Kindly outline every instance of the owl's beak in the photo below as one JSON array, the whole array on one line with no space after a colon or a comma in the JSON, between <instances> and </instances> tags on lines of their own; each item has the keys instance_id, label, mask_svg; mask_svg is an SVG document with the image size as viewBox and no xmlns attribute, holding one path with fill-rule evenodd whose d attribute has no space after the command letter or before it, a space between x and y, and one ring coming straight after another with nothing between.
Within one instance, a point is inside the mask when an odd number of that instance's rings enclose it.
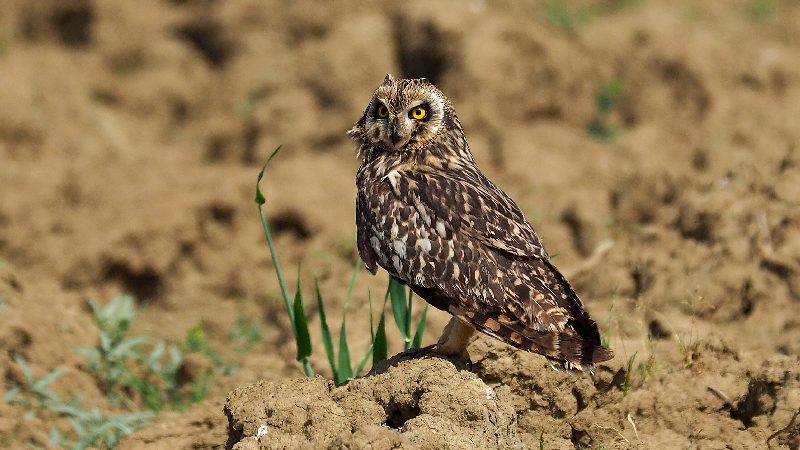
<instances>
[{"instance_id":1,"label":"owl's beak","mask_svg":"<svg viewBox=\"0 0 800 450\"><path fill-rule=\"evenodd\" d=\"M394 119L390 124L390 139L392 146L397 147L397 144L402 138L398 130L397 122Z\"/></svg>"}]
</instances>

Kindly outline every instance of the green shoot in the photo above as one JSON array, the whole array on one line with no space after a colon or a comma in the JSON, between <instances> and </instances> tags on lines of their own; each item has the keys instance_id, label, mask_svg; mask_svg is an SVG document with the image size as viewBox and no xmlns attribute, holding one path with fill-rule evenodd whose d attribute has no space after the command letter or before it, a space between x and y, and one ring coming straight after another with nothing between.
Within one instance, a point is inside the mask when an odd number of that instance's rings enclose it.
<instances>
[{"instance_id":1,"label":"green shoot","mask_svg":"<svg viewBox=\"0 0 800 450\"><path fill-rule=\"evenodd\" d=\"M383 360L387 359L388 349L388 343L385 328L385 305L389 295L387 289L387 294L384 299L381 315L376 329L373 341L373 365L374 365Z\"/></svg>"},{"instance_id":2,"label":"green shoot","mask_svg":"<svg viewBox=\"0 0 800 450\"><path fill-rule=\"evenodd\" d=\"M39 378L36 378L26 360L21 355L14 355L13 359L20 368L24 378L24 385L20 385L12 384L11 388L5 393L3 398L7 403L19 405L29 410L35 408L46 408L61 401L59 397L49 386L63 374L63 370L59 369L54 370L46 374Z\"/></svg>"},{"instance_id":3,"label":"green shoot","mask_svg":"<svg viewBox=\"0 0 800 450\"><path fill-rule=\"evenodd\" d=\"M587 126L587 131L591 135L606 141L614 141L618 136L619 132L618 128L610 124L610 116L612 112L620 102L623 94L623 86L621 80L615 79L602 85L598 91L597 96L597 111L595 116Z\"/></svg>"},{"instance_id":4,"label":"green shoot","mask_svg":"<svg viewBox=\"0 0 800 450\"><path fill-rule=\"evenodd\" d=\"M52 409L69 418L75 440L70 439L63 431L56 427L50 428L48 441L50 445L80 449L94 448L100 446L111 449L115 448L122 438L147 425L152 416L151 412L139 412L109 416L105 416L96 406L86 411L78 405L61 405Z\"/></svg>"},{"instance_id":5,"label":"green shoot","mask_svg":"<svg viewBox=\"0 0 800 450\"><path fill-rule=\"evenodd\" d=\"M764 22L772 16L774 15L776 7L775 0L751 0L748 5L747 12L751 19L756 22Z\"/></svg>"},{"instance_id":6,"label":"green shoot","mask_svg":"<svg viewBox=\"0 0 800 450\"><path fill-rule=\"evenodd\" d=\"M281 146L278 146L267 159L261 169L257 177L255 202L257 203L262 225L279 284L283 301L288 315L297 348L298 361L302 362L305 374L309 377L313 377L314 373L309 357L311 353L310 343L310 339L300 342L308 336L307 322L305 317L299 318L295 318L298 300L302 311L302 296L299 286L299 275L298 278L298 286L294 303L290 298L275 246L272 237L269 224L263 209L266 200L260 189L260 182L269 163L280 151ZM305 330L298 330L298 325L305 325ZM305 336L300 336L301 332ZM307 353L307 356L301 357Z\"/></svg>"},{"instance_id":7,"label":"green shoot","mask_svg":"<svg viewBox=\"0 0 800 450\"><path fill-rule=\"evenodd\" d=\"M426 325L427 319L427 314L429 305L430 304L426 303L421 316L417 325L412 344L412 348L420 348Z\"/></svg>"},{"instance_id":8,"label":"green shoot","mask_svg":"<svg viewBox=\"0 0 800 450\"><path fill-rule=\"evenodd\" d=\"M405 286L393 277L391 277L389 283L389 293L394 320L399 331L404 341L404 348L406 349L410 346L411 339L409 327L409 319L410 311L408 310L407 295Z\"/></svg>"},{"instance_id":9,"label":"green shoot","mask_svg":"<svg viewBox=\"0 0 800 450\"><path fill-rule=\"evenodd\" d=\"M360 374L371 356L374 363L386 359L388 346L385 328L385 313L383 308L376 328L373 322L371 296L369 297L370 317L370 335L372 342L354 368L347 337L347 315L361 261L357 260L355 265L344 301L337 348L334 347L332 334L328 323L325 302L317 280L315 280L315 293L320 320L322 344L335 381L338 385ZM285 280L263 206L267 201L260 189L260 183L268 163L277 155L280 145L267 159L257 177L255 198L264 233L273 263L287 314L291 325L297 351L297 360L301 362L306 376L313 377L315 372L309 361L313 351L308 328L308 320L305 315L303 297L300 285L300 270L294 299L290 300ZM420 345L423 336L427 318L427 305L420 318L415 331L413 330L412 317L413 296L402 284L391 278L384 301L384 309L387 300L391 297L392 315L403 340L405 349Z\"/></svg>"},{"instance_id":10,"label":"green shoot","mask_svg":"<svg viewBox=\"0 0 800 450\"><path fill-rule=\"evenodd\" d=\"M390 276L388 291L391 302L393 317L395 322L404 342L404 349L416 348L420 346L426 322L427 310L427 303L422 315L417 325L416 333L412 329L412 305L413 291L407 288L399 281Z\"/></svg>"},{"instance_id":11,"label":"green shoot","mask_svg":"<svg viewBox=\"0 0 800 450\"><path fill-rule=\"evenodd\" d=\"M633 365L635 361L637 354L635 351L628 360L627 362L624 380L623 381L622 389L623 395L627 395L628 391L630 390L631 384L631 378L633 369Z\"/></svg>"},{"instance_id":12,"label":"green shoot","mask_svg":"<svg viewBox=\"0 0 800 450\"><path fill-rule=\"evenodd\" d=\"M239 353L244 353L252 349L257 344L263 340L263 335L259 325L255 320L251 320L239 316L228 334L228 339L234 343L234 350Z\"/></svg>"},{"instance_id":13,"label":"green shoot","mask_svg":"<svg viewBox=\"0 0 800 450\"><path fill-rule=\"evenodd\" d=\"M195 377L185 389L179 375L185 353L198 353L208 358L216 369L224 373L231 373L234 368L225 364L221 356L212 350L201 326L189 328L183 345L170 344L140 336L129 336L128 332L135 317L135 307L132 297L123 295L113 299L102 309L93 302L89 302L100 332L100 343L98 347L80 348L75 350L86 358L84 363L89 372L94 374L113 403L122 403L134 410L137 400L154 412L167 408L181 410L202 399L208 391L213 375L213 369L208 369Z\"/></svg>"},{"instance_id":14,"label":"green shoot","mask_svg":"<svg viewBox=\"0 0 800 450\"><path fill-rule=\"evenodd\" d=\"M337 365L335 358L330 330L328 326L324 303L319 286L318 280L315 279L315 285L316 295L321 326L321 334L327 358L333 374L334 381L338 383L341 378L338 372Z\"/></svg>"},{"instance_id":15,"label":"green shoot","mask_svg":"<svg viewBox=\"0 0 800 450\"><path fill-rule=\"evenodd\" d=\"M610 333L613 322L615 318L615 313L614 309L617 298L617 287L611 292L611 303L608 311L605 318L605 329ZM606 334L604 332L601 336L601 345L606 348L611 348L610 334Z\"/></svg>"},{"instance_id":16,"label":"green shoot","mask_svg":"<svg viewBox=\"0 0 800 450\"><path fill-rule=\"evenodd\" d=\"M567 7L562 0L546 0L544 5L546 18L551 24L566 31L573 31L579 27L588 23L594 14L589 8L583 8L571 10Z\"/></svg>"},{"instance_id":17,"label":"green shoot","mask_svg":"<svg viewBox=\"0 0 800 450\"><path fill-rule=\"evenodd\" d=\"M372 343L359 362L354 371L351 361L351 357L347 340L346 317L349 304L358 271L360 270L361 264L360 260L355 263L347 294L344 300L342 321L340 329L338 352L338 359L335 355L332 336L328 324L325 309L325 303L317 280L315 280L315 286L317 302L320 318L321 334L326 355L333 374L334 380L338 385L360 374L369 358L372 353L373 347ZM373 329L372 318L370 321L371 336L374 336Z\"/></svg>"},{"instance_id":18,"label":"green shoot","mask_svg":"<svg viewBox=\"0 0 800 450\"><path fill-rule=\"evenodd\" d=\"M293 307L295 326L297 352L296 359L303 364L304 370L307 374L309 373L313 376L313 370L310 365L310 356L312 351L310 335L303 305L302 292L300 286L299 272Z\"/></svg>"}]
</instances>

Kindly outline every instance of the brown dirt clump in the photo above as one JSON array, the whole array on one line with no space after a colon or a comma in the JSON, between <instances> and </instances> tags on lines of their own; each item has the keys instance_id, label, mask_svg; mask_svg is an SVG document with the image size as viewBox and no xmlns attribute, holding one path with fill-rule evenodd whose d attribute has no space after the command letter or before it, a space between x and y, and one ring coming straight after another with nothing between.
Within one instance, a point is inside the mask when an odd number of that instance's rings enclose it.
<instances>
[{"instance_id":1,"label":"brown dirt clump","mask_svg":"<svg viewBox=\"0 0 800 450\"><path fill-rule=\"evenodd\" d=\"M338 448L344 447L363 448L520 448L522 444L515 435L516 419L513 408L479 378L470 372L460 371L449 361L435 358L400 362L368 377L356 379L336 388L331 381L319 377L281 382L265 382L238 388L228 395L225 412L229 419L229 445L236 449L265 448ZM270 430L259 442L254 436L263 424Z\"/></svg>"},{"instance_id":2,"label":"brown dirt clump","mask_svg":"<svg viewBox=\"0 0 800 450\"><path fill-rule=\"evenodd\" d=\"M163 411L119 448L215 448L255 446L254 434L262 423L270 427L260 446L411 448L798 448L800 437L800 315L800 127L800 5L790 0L704 2L579 0L558 2L458 1L402 3L238 1L6 0L0 11L0 396L27 382L18 358L24 358L36 379L58 369L61 374L50 387L63 401L76 400L107 415L141 410L142 401L113 402L76 348L98 346L99 338L86 298L103 304L118 293L133 293L139 309L132 333L176 344L198 329L218 359L190 353L182 363L177 391L190 393L203 373L215 373L203 400L184 410ZM263 160L280 143L284 149L262 183L282 262L292 284L297 266L307 295L316 275L328 304L329 320L337 324L354 258L354 154L346 133L386 73L430 78L452 99L480 167L517 201L571 281L617 356L592 376L552 371L540 357L514 351L482 336L471 343L472 373L441 359L407 360L337 388L321 378L303 380L253 201L255 177ZM49 447L51 428L72 429L66 417L52 410L5 401L0 402L0 448ZM377 278L360 274L348 317L352 354L361 354L369 345L368 293L385 289L383 272ZM622 96L604 119L617 133L608 139L588 134L587 125L598 115L596 95L613 79L622 85ZM433 310L424 342L431 343L449 317ZM331 374L318 343L311 361L323 377ZM308 306L313 342L319 343L319 311ZM256 324L260 333L244 346L241 324ZM401 347L389 330L393 353Z\"/></svg>"}]
</instances>

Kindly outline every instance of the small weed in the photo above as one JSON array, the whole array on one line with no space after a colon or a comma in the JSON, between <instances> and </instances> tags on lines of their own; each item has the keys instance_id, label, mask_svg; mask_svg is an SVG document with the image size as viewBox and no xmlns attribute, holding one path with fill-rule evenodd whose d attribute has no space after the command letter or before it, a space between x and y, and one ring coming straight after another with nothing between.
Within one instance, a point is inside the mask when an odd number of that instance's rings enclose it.
<instances>
[{"instance_id":1,"label":"small weed","mask_svg":"<svg viewBox=\"0 0 800 450\"><path fill-rule=\"evenodd\" d=\"M623 381L622 388L623 395L627 395L627 394L631 388L634 375L638 376L640 382L644 382L655 374L656 368L655 356L651 354L645 361L641 361L634 366L636 362L637 354L636 351L628 360L626 366L625 375Z\"/></svg>"},{"instance_id":2,"label":"small weed","mask_svg":"<svg viewBox=\"0 0 800 450\"><path fill-rule=\"evenodd\" d=\"M133 409L137 400L141 402L150 410L156 412L166 408L182 410L192 403L201 400L208 390L213 374L211 370L200 373L185 389L179 375L185 353L200 353L211 361L215 369L225 374L233 372L235 367L226 365L221 356L211 349L201 326L195 326L188 330L185 340L181 345L171 344L164 341L155 341L147 337L127 335L136 315L134 299L128 295L121 295L111 300L106 306L101 308L93 301L89 302L100 333L100 343L98 347L78 348L77 352L85 356L85 367L98 378L101 387L113 404L122 403Z\"/></svg>"},{"instance_id":3,"label":"small weed","mask_svg":"<svg viewBox=\"0 0 800 450\"><path fill-rule=\"evenodd\" d=\"M385 302L391 299L392 315L403 340L405 349L419 347L425 329L427 312L427 303L416 326L416 332L412 328L412 295L410 290L396 280L390 279L377 327L373 323L371 295L369 296L370 312L370 327L371 345L353 368L347 337L346 318L356 278L362 263L356 260L343 306L342 317L339 331L338 350L334 350L333 339L327 320L325 302L317 281L315 279L315 291L320 320L322 342L334 380L340 384L360 374L371 355L374 363L386 358L387 348L385 325ZM291 327L296 346L296 360L301 363L306 376L312 377L316 374L309 360L313 351L300 283L300 273L299 268L294 298L290 297L288 289L271 233L271 229L263 208L266 200L259 186L267 165L281 151L279 145L267 159L257 177L255 199L264 233L273 263L281 294Z\"/></svg>"},{"instance_id":4,"label":"small weed","mask_svg":"<svg viewBox=\"0 0 800 450\"><path fill-rule=\"evenodd\" d=\"M239 353L244 353L250 350L257 344L263 340L263 336L260 325L255 320L239 317L229 332L228 337L234 344L234 350Z\"/></svg>"},{"instance_id":5,"label":"small weed","mask_svg":"<svg viewBox=\"0 0 800 450\"><path fill-rule=\"evenodd\" d=\"M751 0L747 7L747 14L754 22L763 22L767 20L775 14L776 7L775 0Z\"/></svg>"},{"instance_id":6,"label":"small weed","mask_svg":"<svg viewBox=\"0 0 800 450\"><path fill-rule=\"evenodd\" d=\"M153 414L149 412L140 412L106 416L96 407L86 410L74 405L64 405L54 409L67 417L72 427L71 433L67 433L56 427L52 427L49 432L49 445L75 449L84 449L101 446L111 449L115 448L122 438L147 425Z\"/></svg>"},{"instance_id":7,"label":"small weed","mask_svg":"<svg viewBox=\"0 0 800 450\"><path fill-rule=\"evenodd\" d=\"M615 317L615 312L614 310L618 296L617 293L617 287L611 292L611 304L605 318L605 329L610 330L613 324ZM609 334L601 333L601 345L606 348L611 348L611 342Z\"/></svg>"},{"instance_id":8,"label":"small weed","mask_svg":"<svg viewBox=\"0 0 800 450\"><path fill-rule=\"evenodd\" d=\"M625 376L623 382L622 389L623 395L627 395L628 392L631 386L631 378L633 371L633 365L635 361L637 354L635 351L634 354L629 358L627 362Z\"/></svg>"},{"instance_id":9,"label":"small weed","mask_svg":"<svg viewBox=\"0 0 800 450\"><path fill-rule=\"evenodd\" d=\"M675 333L678 345L678 349L682 357L685 370L691 367L699 356L699 349L696 344L695 325L698 304L702 304L704 300L700 295L699 297L691 296L681 302L687 313L691 318L688 333Z\"/></svg>"},{"instance_id":10,"label":"small weed","mask_svg":"<svg viewBox=\"0 0 800 450\"><path fill-rule=\"evenodd\" d=\"M544 0L544 11L547 21L554 26L566 31L570 32L574 31L578 28L587 24L595 17L616 12L624 8L641 3L641 0L611 0L600 6L579 7L569 8L564 0Z\"/></svg>"},{"instance_id":11,"label":"small weed","mask_svg":"<svg viewBox=\"0 0 800 450\"><path fill-rule=\"evenodd\" d=\"M621 80L615 79L602 85L598 91L596 100L597 104L597 111L595 116L587 126L587 131L591 135L606 141L613 141L618 137L619 129L610 123L610 116L615 107L619 104L623 94L623 85Z\"/></svg>"},{"instance_id":12,"label":"small weed","mask_svg":"<svg viewBox=\"0 0 800 450\"><path fill-rule=\"evenodd\" d=\"M568 8L562 0L546 0L544 3L545 16L548 22L552 25L567 31L573 31L579 27L586 24L593 17L594 13L591 9L585 8L580 8L572 9Z\"/></svg>"},{"instance_id":13,"label":"small weed","mask_svg":"<svg viewBox=\"0 0 800 450\"><path fill-rule=\"evenodd\" d=\"M4 394L4 399L7 403L21 406L28 410L37 409L45 409L57 404L61 401L58 395L50 389L51 384L59 378L64 372L60 369L56 369L38 378L34 376L30 367L25 359L19 355L15 355L14 360L20 368L25 379L23 385L12 384L11 388Z\"/></svg>"},{"instance_id":14,"label":"small weed","mask_svg":"<svg viewBox=\"0 0 800 450\"><path fill-rule=\"evenodd\" d=\"M114 448L121 438L146 425L152 416L151 412L137 412L126 414L106 416L96 407L86 411L75 398L65 403L49 386L62 375L62 371L58 369L50 372L39 378L36 378L26 360L19 355L15 355L14 360L21 370L25 379L25 385L14 385L4 394L4 400L10 404L18 405L28 410L25 417L33 417L39 411L50 411L68 419L72 427L71 432L66 432L54 426L49 431L49 445L82 450L91 447L103 446L107 448Z\"/></svg>"},{"instance_id":15,"label":"small weed","mask_svg":"<svg viewBox=\"0 0 800 450\"><path fill-rule=\"evenodd\" d=\"M9 308L9 305L5 297L1 295L0 296L0 310L6 309Z\"/></svg>"}]
</instances>

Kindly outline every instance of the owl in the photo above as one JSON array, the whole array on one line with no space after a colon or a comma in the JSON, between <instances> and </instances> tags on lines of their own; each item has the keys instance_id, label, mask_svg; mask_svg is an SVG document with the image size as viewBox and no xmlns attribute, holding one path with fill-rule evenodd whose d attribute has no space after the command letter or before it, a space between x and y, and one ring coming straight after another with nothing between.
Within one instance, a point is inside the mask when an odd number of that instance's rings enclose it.
<instances>
[{"instance_id":1,"label":"owl","mask_svg":"<svg viewBox=\"0 0 800 450\"><path fill-rule=\"evenodd\" d=\"M434 307L453 315L435 347L435 352L447 355L465 354L468 340L475 329L518 348L539 354L568 368L590 371L595 363L611 359L614 353L602 346L596 322L591 319L570 284L553 264L541 241L515 202L483 174L477 166L452 105L442 92L425 79L395 79L389 74L375 92L364 113L347 135L354 140L361 163L356 175L357 192L356 205L357 247L366 268L374 275L380 266Z\"/></svg>"}]
</instances>

